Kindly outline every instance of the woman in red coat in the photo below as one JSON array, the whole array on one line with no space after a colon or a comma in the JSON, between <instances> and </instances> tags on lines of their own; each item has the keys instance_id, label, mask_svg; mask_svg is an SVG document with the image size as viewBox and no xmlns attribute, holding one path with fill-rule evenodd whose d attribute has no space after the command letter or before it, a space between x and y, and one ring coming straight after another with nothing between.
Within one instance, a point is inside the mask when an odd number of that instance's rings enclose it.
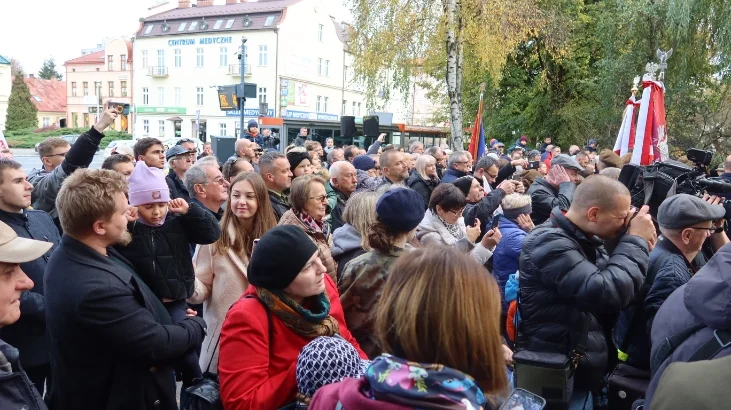
<instances>
[{"instance_id":1,"label":"woman in red coat","mask_svg":"<svg viewBox=\"0 0 731 410\"><path fill-rule=\"evenodd\" d=\"M219 363L218 369L222 402L226 410L256 410L277 409L294 401L296 393L296 364L299 353L306 344L318 336L331 336L338 334L353 344L361 357L368 359L347 329L336 286L318 257L318 248L300 228L290 225L274 227L263 236L253 251L247 274L250 285L242 297L229 310L221 332Z\"/></svg>"}]
</instances>

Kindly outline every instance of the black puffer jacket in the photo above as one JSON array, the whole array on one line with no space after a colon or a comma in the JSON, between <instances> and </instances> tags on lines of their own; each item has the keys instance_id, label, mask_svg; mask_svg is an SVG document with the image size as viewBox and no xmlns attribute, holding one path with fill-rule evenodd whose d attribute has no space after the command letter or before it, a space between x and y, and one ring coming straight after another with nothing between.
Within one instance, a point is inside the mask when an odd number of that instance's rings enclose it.
<instances>
[{"instance_id":1,"label":"black puffer jacket","mask_svg":"<svg viewBox=\"0 0 731 410\"><path fill-rule=\"evenodd\" d=\"M519 261L520 271L520 322L516 348L523 350L569 354L579 338L584 314L591 315L586 355L580 361L576 381L587 384L582 387L592 387L599 381L606 365L608 350L597 315L616 313L628 305L643 283L649 260L648 244L640 237L629 235L622 237L613 254L609 258L600 239L588 237L555 208L549 221L533 230L525 239Z\"/></svg>"},{"instance_id":2,"label":"black puffer jacket","mask_svg":"<svg viewBox=\"0 0 731 410\"><path fill-rule=\"evenodd\" d=\"M221 229L215 217L196 203L190 203L188 212L184 215L175 215L169 212L163 226L153 227L137 222L129 222L128 229L133 236L132 242L127 246L118 246L114 248L133 264L138 274L159 299L166 298L173 300L185 299L193 295L195 275L190 252L189 243L201 244L201 245L214 243L220 237Z\"/></svg>"},{"instance_id":3,"label":"black puffer jacket","mask_svg":"<svg viewBox=\"0 0 731 410\"><path fill-rule=\"evenodd\" d=\"M431 195L434 189L439 184L439 180L435 178L436 179L425 180L420 176L418 172L414 171L407 180L406 185L413 190L420 194L424 202L424 209L426 210L428 207Z\"/></svg>"},{"instance_id":4,"label":"black puffer jacket","mask_svg":"<svg viewBox=\"0 0 731 410\"><path fill-rule=\"evenodd\" d=\"M272 207L274 211L276 220L279 221L284 213L286 213L291 208L289 204L283 201L280 196L273 192L269 190L269 196Z\"/></svg>"},{"instance_id":5,"label":"black puffer jacket","mask_svg":"<svg viewBox=\"0 0 731 410\"><path fill-rule=\"evenodd\" d=\"M553 209L558 207L562 210L568 210L571 204L576 186L573 182L562 182L556 190L545 178L538 178L530 187L527 194L531 196L532 206L532 210L531 219L536 226L548 220Z\"/></svg>"}]
</instances>

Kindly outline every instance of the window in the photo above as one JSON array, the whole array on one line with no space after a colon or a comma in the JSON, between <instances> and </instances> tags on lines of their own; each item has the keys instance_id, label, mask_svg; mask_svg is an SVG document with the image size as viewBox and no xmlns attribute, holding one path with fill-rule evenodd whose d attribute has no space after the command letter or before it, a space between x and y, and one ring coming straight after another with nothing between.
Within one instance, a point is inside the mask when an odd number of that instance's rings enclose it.
<instances>
[{"instance_id":1,"label":"window","mask_svg":"<svg viewBox=\"0 0 731 410\"><path fill-rule=\"evenodd\" d=\"M329 97L325 96L323 99L323 112L327 112L328 110L328 103Z\"/></svg>"},{"instance_id":2,"label":"window","mask_svg":"<svg viewBox=\"0 0 731 410\"><path fill-rule=\"evenodd\" d=\"M346 115L347 100L342 100L342 108L341 115Z\"/></svg>"},{"instance_id":3,"label":"window","mask_svg":"<svg viewBox=\"0 0 731 410\"><path fill-rule=\"evenodd\" d=\"M194 31L197 26L198 22L199 21L194 21L192 23L191 21L188 31L191 32L189 31Z\"/></svg>"},{"instance_id":4,"label":"window","mask_svg":"<svg viewBox=\"0 0 731 410\"><path fill-rule=\"evenodd\" d=\"M174 92L174 100L175 106L181 106L181 88L179 87L175 87Z\"/></svg>"},{"instance_id":5,"label":"window","mask_svg":"<svg viewBox=\"0 0 731 410\"><path fill-rule=\"evenodd\" d=\"M42 120L42 126L45 127L49 127L50 125L51 120L50 117L43 117Z\"/></svg>"},{"instance_id":6,"label":"window","mask_svg":"<svg viewBox=\"0 0 731 410\"><path fill-rule=\"evenodd\" d=\"M323 75L327 77L328 75L329 77L329 60L325 60L324 69L324 73Z\"/></svg>"},{"instance_id":7,"label":"window","mask_svg":"<svg viewBox=\"0 0 731 410\"><path fill-rule=\"evenodd\" d=\"M122 71L126 71L127 69L127 55L123 54L124 55L120 55L120 62L121 66L120 66Z\"/></svg>"},{"instance_id":8,"label":"window","mask_svg":"<svg viewBox=\"0 0 731 410\"><path fill-rule=\"evenodd\" d=\"M221 136L226 136L227 134L227 127L226 123L220 123L219 126L219 132Z\"/></svg>"},{"instance_id":9,"label":"window","mask_svg":"<svg viewBox=\"0 0 731 410\"><path fill-rule=\"evenodd\" d=\"M41 102L43 101L40 97L36 96L33 96L33 97L37 102Z\"/></svg>"},{"instance_id":10,"label":"window","mask_svg":"<svg viewBox=\"0 0 731 410\"><path fill-rule=\"evenodd\" d=\"M319 24L318 27L318 40L319 42L323 42L323 38L324 26L323 24Z\"/></svg>"},{"instance_id":11,"label":"window","mask_svg":"<svg viewBox=\"0 0 731 410\"><path fill-rule=\"evenodd\" d=\"M164 67L165 65L165 59L164 50L158 50L157 53L157 66L160 67Z\"/></svg>"},{"instance_id":12,"label":"window","mask_svg":"<svg viewBox=\"0 0 731 410\"><path fill-rule=\"evenodd\" d=\"M84 127L88 127L90 123L90 118L91 114L87 113L84 113L83 116L83 125Z\"/></svg>"},{"instance_id":13,"label":"window","mask_svg":"<svg viewBox=\"0 0 731 410\"><path fill-rule=\"evenodd\" d=\"M197 51L196 63L196 67L203 67L204 63L204 49L202 48L197 48L196 53Z\"/></svg>"},{"instance_id":14,"label":"window","mask_svg":"<svg viewBox=\"0 0 731 410\"><path fill-rule=\"evenodd\" d=\"M321 112L322 98L322 96L317 96L316 99L316 112Z\"/></svg>"},{"instance_id":15,"label":"window","mask_svg":"<svg viewBox=\"0 0 731 410\"><path fill-rule=\"evenodd\" d=\"M141 52L142 56L142 68L147 68L148 66L148 54L147 50L144 50Z\"/></svg>"},{"instance_id":16,"label":"window","mask_svg":"<svg viewBox=\"0 0 731 410\"><path fill-rule=\"evenodd\" d=\"M144 121L143 119L143 132L145 136L149 135L149 120L145 119Z\"/></svg>"},{"instance_id":17,"label":"window","mask_svg":"<svg viewBox=\"0 0 731 410\"><path fill-rule=\"evenodd\" d=\"M225 47L220 47L219 52L220 50L219 61L219 65L222 67L226 67L228 64L228 55L227 48Z\"/></svg>"},{"instance_id":18,"label":"window","mask_svg":"<svg viewBox=\"0 0 731 410\"><path fill-rule=\"evenodd\" d=\"M108 88L109 90L108 95L109 97L113 97L115 96L114 91L114 81L109 81L108 84Z\"/></svg>"},{"instance_id":19,"label":"window","mask_svg":"<svg viewBox=\"0 0 731 410\"><path fill-rule=\"evenodd\" d=\"M214 26L215 31L216 30L220 29L221 26L223 22L223 20L217 20Z\"/></svg>"},{"instance_id":20,"label":"window","mask_svg":"<svg viewBox=\"0 0 731 410\"><path fill-rule=\"evenodd\" d=\"M158 105L160 106L164 106L164 87L158 87L157 92L158 90Z\"/></svg>"},{"instance_id":21,"label":"window","mask_svg":"<svg viewBox=\"0 0 731 410\"><path fill-rule=\"evenodd\" d=\"M161 138L163 138L165 134L165 121L163 120L158 120L158 136Z\"/></svg>"},{"instance_id":22,"label":"window","mask_svg":"<svg viewBox=\"0 0 731 410\"><path fill-rule=\"evenodd\" d=\"M259 104L263 104L267 102L267 94L266 96L267 89L264 87L259 87L258 93L259 95Z\"/></svg>"},{"instance_id":23,"label":"window","mask_svg":"<svg viewBox=\"0 0 731 410\"><path fill-rule=\"evenodd\" d=\"M203 88L201 87L197 87L196 90L196 105L199 106L203 106Z\"/></svg>"},{"instance_id":24,"label":"window","mask_svg":"<svg viewBox=\"0 0 731 410\"><path fill-rule=\"evenodd\" d=\"M322 75L323 67L323 60L322 58L318 58L317 71L317 75Z\"/></svg>"},{"instance_id":25,"label":"window","mask_svg":"<svg viewBox=\"0 0 731 410\"><path fill-rule=\"evenodd\" d=\"M272 15L268 16L265 22L264 26L267 27L271 26L273 22L274 18L274 16L270 16Z\"/></svg>"},{"instance_id":26,"label":"window","mask_svg":"<svg viewBox=\"0 0 731 410\"><path fill-rule=\"evenodd\" d=\"M152 25L148 25L145 31L145 34L150 34L154 26L154 24Z\"/></svg>"},{"instance_id":27,"label":"window","mask_svg":"<svg viewBox=\"0 0 731 410\"><path fill-rule=\"evenodd\" d=\"M149 103L149 94L148 89L149 88L145 87L143 88L142 89L142 93L143 99L142 104L144 105L148 105Z\"/></svg>"},{"instance_id":28,"label":"window","mask_svg":"<svg viewBox=\"0 0 731 410\"><path fill-rule=\"evenodd\" d=\"M352 110L351 115L355 116L356 114L356 104L357 106L356 102L352 102Z\"/></svg>"},{"instance_id":29,"label":"window","mask_svg":"<svg viewBox=\"0 0 731 410\"><path fill-rule=\"evenodd\" d=\"M113 55L109 55L108 57L107 55L108 63L108 71L114 71L113 60Z\"/></svg>"},{"instance_id":30,"label":"window","mask_svg":"<svg viewBox=\"0 0 731 410\"><path fill-rule=\"evenodd\" d=\"M72 82L71 85L71 90L72 96L77 96L77 89L76 82Z\"/></svg>"},{"instance_id":31,"label":"window","mask_svg":"<svg viewBox=\"0 0 731 410\"><path fill-rule=\"evenodd\" d=\"M259 48L259 66L266 66L267 64L267 46L265 45L260 45Z\"/></svg>"},{"instance_id":32,"label":"window","mask_svg":"<svg viewBox=\"0 0 731 410\"><path fill-rule=\"evenodd\" d=\"M88 86L88 82L84 82L82 83L83 89L83 94L84 96L88 96L89 94Z\"/></svg>"},{"instance_id":33,"label":"window","mask_svg":"<svg viewBox=\"0 0 731 410\"><path fill-rule=\"evenodd\" d=\"M182 22L184 23L181 23L178 29L178 32L182 32L186 30L185 29L187 24L187 22Z\"/></svg>"},{"instance_id":34,"label":"window","mask_svg":"<svg viewBox=\"0 0 731 410\"><path fill-rule=\"evenodd\" d=\"M357 105L357 116L360 116L361 114L361 105L360 101Z\"/></svg>"},{"instance_id":35,"label":"window","mask_svg":"<svg viewBox=\"0 0 731 410\"><path fill-rule=\"evenodd\" d=\"M120 81L121 95L123 97L127 97L127 92L128 94L127 87L127 81Z\"/></svg>"},{"instance_id":36,"label":"window","mask_svg":"<svg viewBox=\"0 0 731 410\"><path fill-rule=\"evenodd\" d=\"M230 19L228 20L227 21L225 27L227 29L231 29L234 23L235 19Z\"/></svg>"},{"instance_id":37,"label":"window","mask_svg":"<svg viewBox=\"0 0 731 410\"><path fill-rule=\"evenodd\" d=\"M180 68L182 65L182 50L180 49L175 49L174 52L174 65L176 68Z\"/></svg>"}]
</instances>

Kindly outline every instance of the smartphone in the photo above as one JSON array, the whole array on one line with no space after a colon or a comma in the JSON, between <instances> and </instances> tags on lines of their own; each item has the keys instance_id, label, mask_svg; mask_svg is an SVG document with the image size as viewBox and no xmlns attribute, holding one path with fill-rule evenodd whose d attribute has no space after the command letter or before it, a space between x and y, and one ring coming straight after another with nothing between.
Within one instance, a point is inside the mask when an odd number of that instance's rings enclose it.
<instances>
[{"instance_id":1,"label":"smartphone","mask_svg":"<svg viewBox=\"0 0 731 410\"><path fill-rule=\"evenodd\" d=\"M540 166L540 161L529 161L529 164L527 168L529 170L534 169L538 169Z\"/></svg>"},{"instance_id":2,"label":"smartphone","mask_svg":"<svg viewBox=\"0 0 731 410\"><path fill-rule=\"evenodd\" d=\"M500 410L542 410L546 405L546 400L542 397L520 388L516 388L511 394L506 401L500 408Z\"/></svg>"},{"instance_id":3,"label":"smartphone","mask_svg":"<svg viewBox=\"0 0 731 410\"><path fill-rule=\"evenodd\" d=\"M499 229L500 214L493 216L492 220L491 221L489 230L490 229Z\"/></svg>"},{"instance_id":4,"label":"smartphone","mask_svg":"<svg viewBox=\"0 0 731 410\"><path fill-rule=\"evenodd\" d=\"M518 181L522 180L521 179L521 174L516 173L511 176L511 180Z\"/></svg>"},{"instance_id":5,"label":"smartphone","mask_svg":"<svg viewBox=\"0 0 731 410\"><path fill-rule=\"evenodd\" d=\"M124 115L129 115L130 105L131 104L118 102L109 101L107 104L107 108L112 108L116 109L118 113Z\"/></svg>"}]
</instances>

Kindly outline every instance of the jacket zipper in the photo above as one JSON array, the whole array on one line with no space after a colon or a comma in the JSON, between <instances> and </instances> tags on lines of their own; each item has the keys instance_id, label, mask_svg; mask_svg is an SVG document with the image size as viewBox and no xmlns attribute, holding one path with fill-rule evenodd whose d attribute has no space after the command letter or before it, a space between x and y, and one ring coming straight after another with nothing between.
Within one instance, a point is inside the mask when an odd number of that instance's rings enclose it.
<instances>
[{"instance_id":1,"label":"jacket zipper","mask_svg":"<svg viewBox=\"0 0 731 410\"><path fill-rule=\"evenodd\" d=\"M154 232L152 236L151 235L152 254L152 265L153 269L152 273L154 276L156 271L155 268L155 249L154 236Z\"/></svg>"}]
</instances>

